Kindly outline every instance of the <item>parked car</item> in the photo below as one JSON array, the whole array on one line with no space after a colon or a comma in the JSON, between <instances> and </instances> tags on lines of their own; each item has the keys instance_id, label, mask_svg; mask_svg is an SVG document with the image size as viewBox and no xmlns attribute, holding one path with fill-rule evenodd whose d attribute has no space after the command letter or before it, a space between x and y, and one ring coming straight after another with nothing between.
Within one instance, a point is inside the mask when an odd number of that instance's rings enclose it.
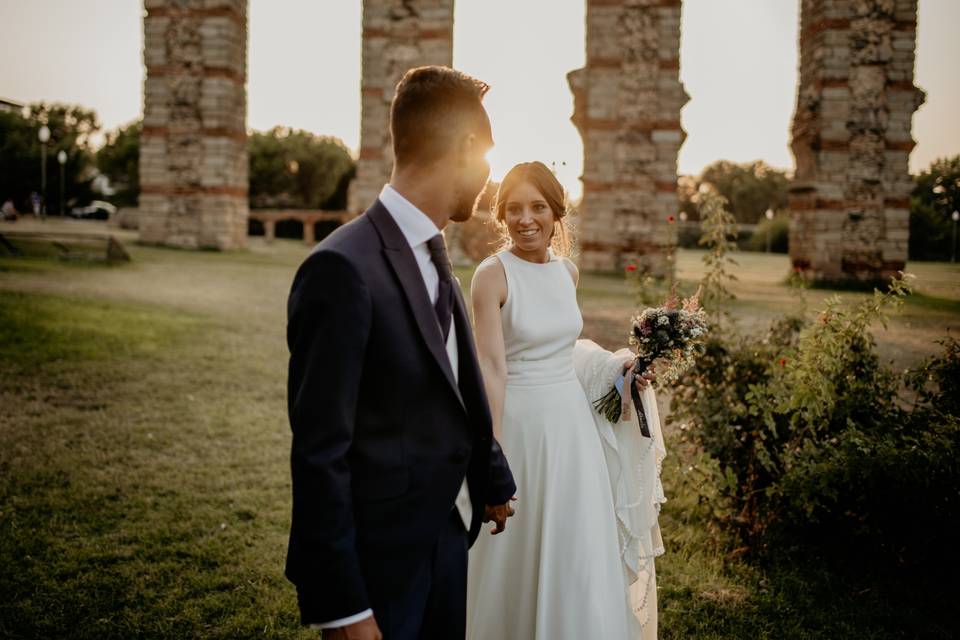
<instances>
[{"instance_id":1,"label":"parked car","mask_svg":"<svg viewBox=\"0 0 960 640\"><path fill-rule=\"evenodd\" d=\"M94 200L89 205L82 207L75 207L70 210L68 214L72 217L80 219L106 220L117 212L117 208L109 202Z\"/></svg>"}]
</instances>

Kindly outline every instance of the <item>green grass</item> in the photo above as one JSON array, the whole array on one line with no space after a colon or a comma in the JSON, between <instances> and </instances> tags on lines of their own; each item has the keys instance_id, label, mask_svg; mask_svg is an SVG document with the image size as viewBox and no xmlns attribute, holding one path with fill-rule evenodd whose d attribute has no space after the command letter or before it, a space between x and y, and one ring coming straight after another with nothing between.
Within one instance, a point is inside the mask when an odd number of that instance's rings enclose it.
<instances>
[{"instance_id":1,"label":"green grass","mask_svg":"<svg viewBox=\"0 0 960 640\"><path fill-rule=\"evenodd\" d=\"M243 334L216 318L154 306L19 292L0 292L0 372L0 401L5 409L0 437L0 637L151 638L310 637L298 629L293 590L281 576L288 516L287 426L283 409L283 353L248 342Z\"/></svg>"},{"instance_id":2,"label":"green grass","mask_svg":"<svg viewBox=\"0 0 960 640\"><path fill-rule=\"evenodd\" d=\"M248 251L219 254L130 246L132 264L91 268L55 261L0 259L0 454L0 637L142 638L308 638L317 634L299 629L293 588L282 577L289 513L289 432L285 411L284 303L293 271L309 249L298 242L254 243ZM678 429L668 431L669 454L663 474L669 499L661 520L668 553L658 562L662 638L950 638L941 608L924 598L841 576L813 559L785 551L779 563L762 566L745 562L712 524L701 496L711 489L697 486L699 458ZM910 302L890 331L877 333L882 348L904 351L913 361L932 350L931 340L959 322L949 267L928 271L940 284ZM584 274L581 291L587 336L618 347L630 310L629 292L619 277ZM744 323L761 322L795 300L783 284L779 262L754 261L744 260L737 308ZM698 253L680 255L680 277L695 280ZM895 330L910 327L907 343Z\"/></svg>"}]
</instances>

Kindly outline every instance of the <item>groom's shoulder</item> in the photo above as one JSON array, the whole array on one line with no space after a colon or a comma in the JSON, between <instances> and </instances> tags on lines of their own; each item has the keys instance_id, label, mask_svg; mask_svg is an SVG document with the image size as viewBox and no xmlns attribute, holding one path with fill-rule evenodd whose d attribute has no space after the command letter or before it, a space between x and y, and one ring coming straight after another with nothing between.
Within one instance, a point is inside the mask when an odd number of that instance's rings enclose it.
<instances>
[{"instance_id":1,"label":"groom's shoulder","mask_svg":"<svg viewBox=\"0 0 960 640\"><path fill-rule=\"evenodd\" d=\"M364 213L337 228L316 245L313 252L326 250L339 251L361 251L368 248L379 249L379 238L367 214Z\"/></svg>"},{"instance_id":2,"label":"groom's shoulder","mask_svg":"<svg viewBox=\"0 0 960 640\"><path fill-rule=\"evenodd\" d=\"M347 262L358 265L367 263L371 258L377 256L381 253L382 245L380 238L366 214L362 214L332 232L314 247L307 261L313 260L324 254L337 254Z\"/></svg>"}]
</instances>

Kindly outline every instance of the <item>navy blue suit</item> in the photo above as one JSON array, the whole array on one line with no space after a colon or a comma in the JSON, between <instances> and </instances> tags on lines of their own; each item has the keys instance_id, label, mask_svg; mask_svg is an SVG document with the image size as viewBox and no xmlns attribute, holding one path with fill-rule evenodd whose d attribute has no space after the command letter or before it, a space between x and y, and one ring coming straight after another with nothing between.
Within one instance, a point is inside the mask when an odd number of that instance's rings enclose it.
<instances>
[{"instance_id":1,"label":"navy blue suit","mask_svg":"<svg viewBox=\"0 0 960 640\"><path fill-rule=\"evenodd\" d=\"M459 352L459 385L454 376L436 317L413 253L390 214L378 200L365 214L326 237L298 269L289 298L287 336L290 353L288 405L293 436L292 453L293 514L285 575L296 585L302 621L306 624L333 621L371 608L387 640L462 635L461 621L465 602L437 602L446 580L464 584L466 566L466 548L478 536L485 504L504 504L517 490L506 461L492 434L491 418L473 345L472 331L461 295L457 290L453 313ZM473 504L473 520L468 532L457 521L454 502L465 475Z\"/></svg>"}]
</instances>

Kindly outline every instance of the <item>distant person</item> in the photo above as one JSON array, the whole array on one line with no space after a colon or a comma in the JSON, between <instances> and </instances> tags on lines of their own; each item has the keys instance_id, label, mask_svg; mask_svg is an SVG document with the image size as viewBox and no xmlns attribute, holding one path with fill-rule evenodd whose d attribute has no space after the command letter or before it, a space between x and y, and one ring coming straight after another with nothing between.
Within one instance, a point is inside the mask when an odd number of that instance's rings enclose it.
<instances>
[{"instance_id":1,"label":"distant person","mask_svg":"<svg viewBox=\"0 0 960 640\"><path fill-rule=\"evenodd\" d=\"M490 173L485 156L493 145L490 123L481 101L487 85L453 69L435 66L410 69L399 83L391 106L390 125L395 161L390 181L365 213L326 237L298 269L289 298L287 333L289 352L288 408L293 435L291 452L293 509L286 575L296 586L302 624L323 629L323 640L457 640L465 636L468 547L480 534L482 521L494 521L497 533L504 530L516 488L505 457L493 436L491 417L474 346L470 320L446 252L442 232L448 222L469 220Z\"/></svg>"},{"instance_id":2,"label":"distant person","mask_svg":"<svg viewBox=\"0 0 960 640\"><path fill-rule=\"evenodd\" d=\"M4 202L0 211L0 219L7 220L15 220L18 218L19 214L10 198L4 201Z\"/></svg>"},{"instance_id":3,"label":"distant person","mask_svg":"<svg viewBox=\"0 0 960 640\"><path fill-rule=\"evenodd\" d=\"M35 217L44 217L42 213L42 200L40 196L37 192L31 192L29 198L32 211Z\"/></svg>"}]
</instances>

